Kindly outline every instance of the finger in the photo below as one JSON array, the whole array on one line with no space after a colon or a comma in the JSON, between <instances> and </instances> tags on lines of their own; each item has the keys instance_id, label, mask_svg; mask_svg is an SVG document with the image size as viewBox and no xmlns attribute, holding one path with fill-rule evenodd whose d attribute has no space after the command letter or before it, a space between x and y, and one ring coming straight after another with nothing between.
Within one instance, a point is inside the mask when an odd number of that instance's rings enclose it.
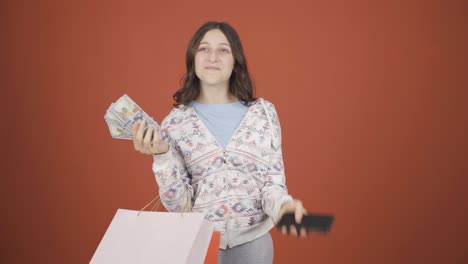
<instances>
[{"instance_id":1,"label":"finger","mask_svg":"<svg viewBox=\"0 0 468 264\"><path fill-rule=\"evenodd\" d=\"M137 121L134 123L133 122L132 129L132 134L134 138L136 134L136 132L138 129L140 125L140 121L139 120Z\"/></svg>"},{"instance_id":2,"label":"finger","mask_svg":"<svg viewBox=\"0 0 468 264\"><path fill-rule=\"evenodd\" d=\"M144 142L145 146L149 146L150 141L151 143L151 139L153 132L153 128L150 126L148 126L145 132L145 133L143 140L143 144Z\"/></svg>"},{"instance_id":3,"label":"finger","mask_svg":"<svg viewBox=\"0 0 468 264\"><path fill-rule=\"evenodd\" d=\"M143 151L144 148L143 143L143 135L145 127L146 126L144 121L139 121L139 126L138 124L137 130L135 134L134 141L135 149L140 150L138 151Z\"/></svg>"},{"instance_id":4,"label":"finger","mask_svg":"<svg viewBox=\"0 0 468 264\"><path fill-rule=\"evenodd\" d=\"M295 205L295 217L296 223L300 224L299 223L301 222L303 215L303 208L302 203L301 201L297 201Z\"/></svg>"},{"instance_id":5,"label":"finger","mask_svg":"<svg viewBox=\"0 0 468 264\"><path fill-rule=\"evenodd\" d=\"M303 238L306 238L307 236L307 232L305 228L301 228L300 232L300 236Z\"/></svg>"},{"instance_id":6,"label":"finger","mask_svg":"<svg viewBox=\"0 0 468 264\"><path fill-rule=\"evenodd\" d=\"M146 124L145 120L142 120L139 125L137 129L135 138L139 141L141 141L143 138L144 131L146 126Z\"/></svg>"},{"instance_id":7,"label":"finger","mask_svg":"<svg viewBox=\"0 0 468 264\"><path fill-rule=\"evenodd\" d=\"M145 151L147 154L151 153L152 149L151 136L152 138L153 132L153 128L148 126L146 132L145 139L144 137L143 143Z\"/></svg>"},{"instance_id":8,"label":"finger","mask_svg":"<svg viewBox=\"0 0 468 264\"><path fill-rule=\"evenodd\" d=\"M139 145L136 139L135 140L135 136L133 140L134 148L135 150L139 151Z\"/></svg>"},{"instance_id":9,"label":"finger","mask_svg":"<svg viewBox=\"0 0 468 264\"><path fill-rule=\"evenodd\" d=\"M158 130L156 129L154 129L152 140L151 145L152 143L151 149L152 153L157 153L167 151L167 150L165 142L160 139L160 134Z\"/></svg>"},{"instance_id":10,"label":"finger","mask_svg":"<svg viewBox=\"0 0 468 264\"><path fill-rule=\"evenodd\" d=\"M294 235L292 236L297 237L298 234L297 233L296 227L293 225L290 226L290 231L291 235Z\"/></svg>"},{"instance_id":11,"label":"finger","mask_svg":"<svg viewBox=\"0 0 468 264\"><path fill-rule=\"evenodd\" d=\"M140 144L137 138L137 133L138 129L140 126L140 121L136 121L133 125L132 135L133 139L134 149L138 151L140 150Z\"/></svg>"},{"instance_id":12,"label":"finger","mask_svg":"<svg viewBox=\"0 0 468 264\"><path fill-rule=\"evenodd\" d=\"M153 135L151 140L153 144L153 145L157 145L159 144L161 140L160 137L160 133L158 129L154 129Z\"/></svg>"},{"instance_id":13,"label":"finger","mask_svg":"<svg viewBox=\"0 0 468 264\"><path fill-rule=\"evenodd\" d=\"M284 206L285 208L284 204L280 206L280 209L278 213L278 219L281 219L284 213Z\"/></svg>"},{"instance_id":14,"label":"finger","mask_svg":"<svg viewBox=\"0 0 468 264\"><path fill-rule=\"evenodd\" d=\"M281 230L282 228L282 234L285 235L287 234L287 230L286 226L282 226Z\"/></svg>"}]
</instances>

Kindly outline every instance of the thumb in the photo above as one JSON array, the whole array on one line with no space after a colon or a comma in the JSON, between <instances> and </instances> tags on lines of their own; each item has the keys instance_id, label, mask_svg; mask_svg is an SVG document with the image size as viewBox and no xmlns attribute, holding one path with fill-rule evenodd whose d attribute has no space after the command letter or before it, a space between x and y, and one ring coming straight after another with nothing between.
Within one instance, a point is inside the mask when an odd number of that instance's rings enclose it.
<instances>
[{"instance_id":1,"label":"thumb","mask_svg":"<svg viewBox=\"0 0 468 264\"><path fill-rule=\"evenodd\" d=\"M286 212L293 211L294 207L294 205L292 201L288 201L288 202L283 203L280 208L278 215L279 218L281 218Z\"/></svg>"}]
</instances>

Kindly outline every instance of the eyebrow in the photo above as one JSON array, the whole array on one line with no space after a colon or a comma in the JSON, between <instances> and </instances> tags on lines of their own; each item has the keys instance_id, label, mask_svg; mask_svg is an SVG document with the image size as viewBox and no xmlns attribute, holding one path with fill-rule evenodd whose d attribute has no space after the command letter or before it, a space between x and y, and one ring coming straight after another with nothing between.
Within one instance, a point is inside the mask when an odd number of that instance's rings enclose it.
<instances>
[{"instance_id":1,"label":"eyebrow","mask_svg":"<svg viewBox=\"0 0 468 264\"><path fill-rule=\"evenodd\" d=\"M230 47L230 45L226 43L220 43L217 45L225 45L229 47ZM211 44L205 41L203 42L201 42L200 45L205 44Z\"/></svg>"}]
</instances>

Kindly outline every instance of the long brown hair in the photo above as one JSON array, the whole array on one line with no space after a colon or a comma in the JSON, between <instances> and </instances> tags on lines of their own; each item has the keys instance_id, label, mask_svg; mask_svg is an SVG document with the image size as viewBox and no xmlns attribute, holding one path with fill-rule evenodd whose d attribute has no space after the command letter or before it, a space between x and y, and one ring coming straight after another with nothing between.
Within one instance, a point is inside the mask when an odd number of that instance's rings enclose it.
<instances>
[{"instance_id":1,"label":"long brown hair","mask_svg":"<svg viewBox=\"0 0 468 264\"><path fill-rule=\"evenodd\" d=\"M247 62L245 57L240 39L234 28L227 23L223 22L215 22L211 21L202 25L195 33L190 40L186 53L186 72L184 76L181 80L182 87L173 95L175 101L174 106L177 106L182 104L186 105L195 100L200 95L200 81L195 72L195 65L194 61L196 52L201 41L205 34L209 31L215 29L221 30L226 37L230 45L234 59L234 67L229 82L229 91L241 102L246 105L255 100L253 83L250 77L247 67Z\"/></svg>"}]
</instances>

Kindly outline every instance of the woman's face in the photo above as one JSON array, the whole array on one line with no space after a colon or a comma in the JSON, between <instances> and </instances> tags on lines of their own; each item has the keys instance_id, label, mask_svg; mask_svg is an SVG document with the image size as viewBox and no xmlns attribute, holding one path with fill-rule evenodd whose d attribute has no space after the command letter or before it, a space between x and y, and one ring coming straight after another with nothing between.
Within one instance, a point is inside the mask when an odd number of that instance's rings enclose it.
<instances>
[{"instance_id":1,"label":"woman's face","mask_svg":"<svg viewBox=\"0 0 468 264\"><path fill-rule=\"evenodd\" d=\"M214 86L219 85L228 85L229 81L234 65L234 60L231 48L227 39L220 29L214 29L207 32L202 39L196 52L195 57L195 71L198 78L199 78L202 85Z\"/></svg>"}]
</instances>

